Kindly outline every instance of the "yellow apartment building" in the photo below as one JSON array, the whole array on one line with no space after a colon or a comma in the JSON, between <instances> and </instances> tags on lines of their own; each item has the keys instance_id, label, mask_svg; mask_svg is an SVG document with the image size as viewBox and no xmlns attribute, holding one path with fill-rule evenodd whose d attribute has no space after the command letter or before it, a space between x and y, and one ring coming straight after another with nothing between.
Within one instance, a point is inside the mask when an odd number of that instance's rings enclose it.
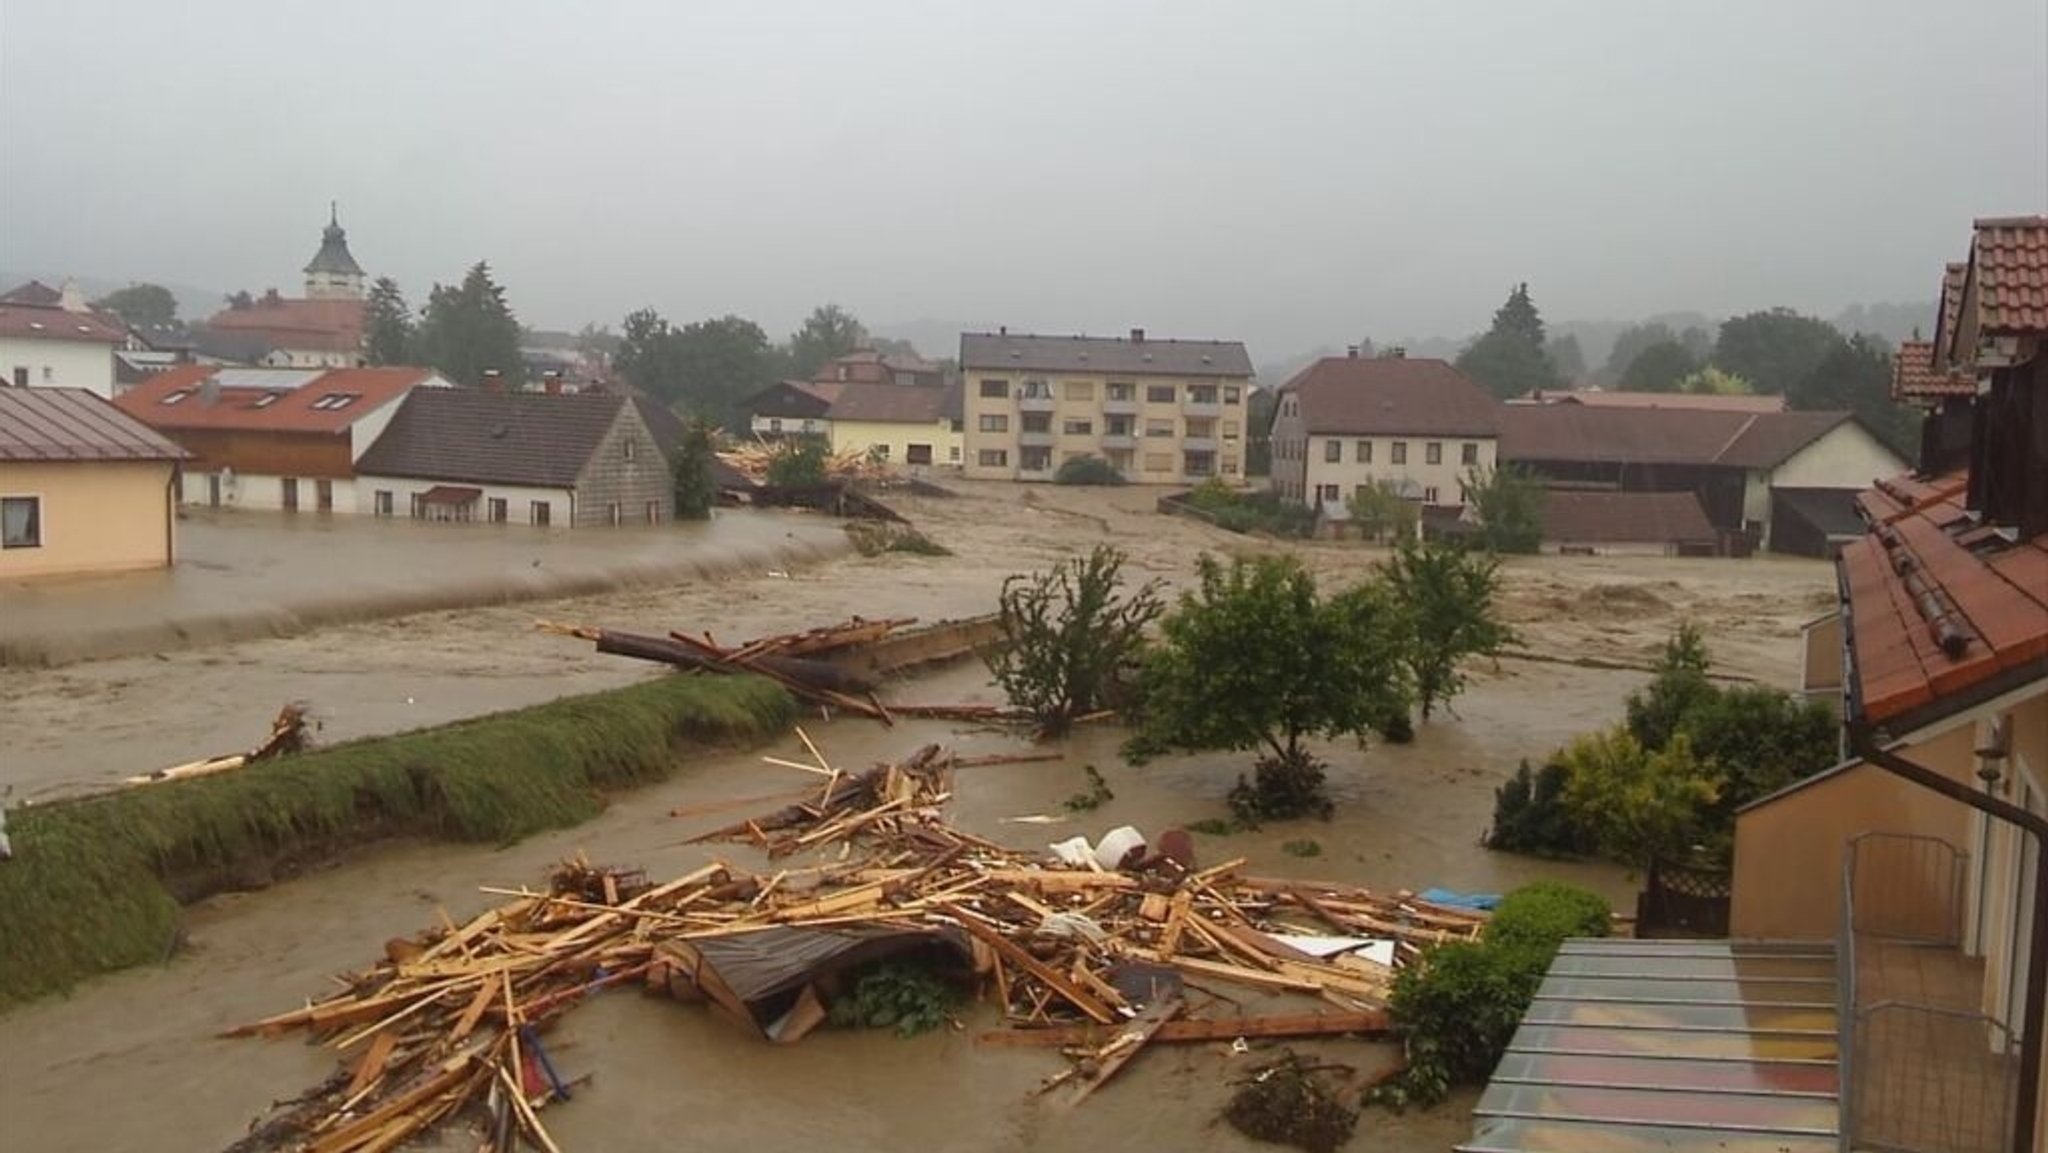
<instances>
[{"instance_id":1,"label":"yellow apartment building","mask_svg":"<svg viewBox=\"0 0 2048 1153\"><path fill-rule=\"evenodd\" d=\"M1189 486L1217 476L1230 483L1242 482L1253 371L1244 344L1234 341L1150 339L1141 328L1124 337L1051 336L1004 331L962 334L961 345L964 472L969 478L1050 481L1063 463L1086 455L1104 459L1133 483Z\"/></svg>"}]
</instances>

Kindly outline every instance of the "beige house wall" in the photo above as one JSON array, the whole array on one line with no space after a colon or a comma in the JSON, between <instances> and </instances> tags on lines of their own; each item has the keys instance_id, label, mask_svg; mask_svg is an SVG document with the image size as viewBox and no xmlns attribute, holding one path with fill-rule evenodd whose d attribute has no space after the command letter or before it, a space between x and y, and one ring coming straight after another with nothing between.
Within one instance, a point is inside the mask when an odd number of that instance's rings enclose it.
<instances>
[{"instance_id":1,"label":"beige house wall","mask_svg":"<svg viewBox=\"0 0 2048 1153\"><path fill-rule=\"evenodd\" d=\"M172 477L174 465L164 460L0 463L0 496L40 497L40 547L0 549L0 579L114 572L169 566L175 558Z\"/></svg>"},{"instance_id":2,"label":"beige house wall","mask_svg":"<svg viewBox=\"0 0 2048 1153\"><path fill-rule=\"evenodd\" d=\"M1746 474L1743 515L1748 522L1767 526L1771 515L1771 493L1774 488L1826 488L1864 490L1878 479L1907 471L1909 464L1855 421L1844 421L1769 471L1753 470Z\"/></svg>"},{"instance_id":3,"label":"beige house wall","mask_svg":"<svg viewBox=\"0 0 2048 1153\"><path fill-rule=\"evenodd\" d=\"M1869 764L1855 761L1737 815L1730 934L1737 937L1779 939L1833 939L1841 914L1841 871L1845 844L1859 833L1875 831L1935 836L1963 850L1970 845L1971 824L1967 807ZM1960 782L1974 783L1973 729L1965 725L1903 750L1903 755Z\"/></svg>"},{"instance_id":4,"label":"beige house wall","mask_svg":"<svg viewBox=\"0 0 2048 1153\"><path fill-rule=\"evenodd\" d=\"M912 445L927 446L931 452L930 465L934 467L960 467L964 451L962 434L953 430L950 422L943 419L932 423L834 420L830 422L830 445L835 454L853 451L868 453L879 447L885 450L887 463L895 469L906 468Z\"/></svg>"},{"instance_id":5,"label":"beige house wall","mask_svg":"<svg viewBox=\"0 0 2048 1153\"><path fill-rule=\"evenodd\" d=\"M1187 485L1209 479L1185 470L1186 453L1191 450L1214 452L1214 475L1229 483L1242 482L1251 383L1249 378L1184 377L1144 374L1114 376L1025 372L970 367L965 370L963 451L965 476L981 479L1049 480L1063 461L1086 454L1127 463L1125 478L1133 483ZM1043 439L1050 452L1048 468L1026 472L1022 467L1024 415L1046 410L1021 407L1020 396L1026 381L1044 381L1050 394L1048 430ZM1111 416L1131 418L1130 445L1106 440ZM1120 409L1106 400L1110 383L1132 384L1134 401ZM1190 386L1215 386L1218 402L1213 406L1193 406L1188 399ZM1147 386L1173 387L1173 402L1148 401ZM1007 397L982 396L985 382L1005 382ZM1001 418L1003 429L985 428L986 418ZM1212 436L1191 439L1190 431L1207 427ZM1002 463L985 462L984 453L1002 453Z\"/></svg>"},{"instance_id":6,"label":"beige house wall","mask_svg":"<svg viewBox=\"0 0 2048 1153\"><path fill-rule=\"evenodd\" d=\"M1497 463L1497 437L1387 436L1335 436L1318 434L1305 437L1303 501L1312 505L1321 487L1335 485L1341 501L1348 500L1360 487L1381 481L1410 482L1425 493L1424 503L1451 506L1464 504L1461 483L1474 468L1490 472ZM1438 445L1439 461L1435 465L1428 462L1429 446ZM1394 463L1396 445L1403 447L1405 463ZM1464 463L1465 446L1471 446L1474 463ZM1428 500L1426 493L1434 488L1435 500Z\"/></svg>"}]
</instances>

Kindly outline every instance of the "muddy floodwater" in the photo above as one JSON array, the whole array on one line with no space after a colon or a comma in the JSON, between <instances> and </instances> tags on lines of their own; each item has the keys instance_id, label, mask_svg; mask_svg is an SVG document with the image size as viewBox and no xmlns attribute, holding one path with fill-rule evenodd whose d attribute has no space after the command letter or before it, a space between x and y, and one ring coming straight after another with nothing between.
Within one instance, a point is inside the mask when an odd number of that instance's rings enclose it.
<instances>
[{"instance_id":1,"label":"muddy floodwater","mask_svg":"<svg viewBox=\"0 0 2048 1153\"><path fill-rule=\"evenodd\" d=\"M252 743L284 699L310 700L324 742L430 724L664 674L533 629L536 617L647 631L708 630L727 641L863 615L937 618L989 611L1004 578L1101 542L1127 550L1132 576L1184 584L1201 550L1291 548L1332 583L1362 575L1382 553L1354 546L1260 543L1152 512L1155 493L964 485L959 499L909 498L898 505L953 557L853 557L522 605L489 604L47 669L0 669L0 705L10 720L0 747L0 781L20 800L104 785L110 778ZM186 945L159 966L115 975L0 1017L0 1150L219 1150L270 1103L308 1088L334 1070L333 1053L297 1040L218 1040L220 1029L293 1007L379 955L383 942L494 902L477 887L539 884L552 862L573 852L671 877L716 856L755 868L749 849L686 844L691 835L771 805L713 806L808 784L749 753L698 755L672 781L617 797L598 820L503 847L394 843L261 891L216 897L190 910ZM1647 678L1645 666L1680 619L1703 624L1720 672L1790 688L1797 681L1800 625L1829 604L1829 568L1804 561L1536 557L1506 564L1502 604L1530 658L1475 665L1470 690L1406 746L1327 746L1337 816L1196 841L1205 864L1245 856L1251 871L1396 887L1499 891L1540 876L1574 880L1630 908L1632 884L1616 867L1534 861L1478 848L1496 786L1519 762L1620 717L1623 697ZM750 1040L702 1010L617 989L567 1014L549 1043L565 1075L593 1079L546 1119L568 1153L710 1150L1260 1149L1215 1120L1231 1081L1257 1060L1219 1045L1157 1046L1069 1115L1053 1118L1029 1102L1030 1087L1063 1064L1054 1053L977 1045L976 1034L997 1024L985 1007L966 1012L960 1030L913 1039L826 1030L786 1049ZM1127 767L1115 754L1120 732L1099 727L1058 746L1060 761L959 770L951 817L963 829L1025 848L1130 823L1148 832L1224 813L1224 795L1250 758L1219 753ZM828 754L845 768L902 756L933 740L972 754L1022 748L1014 737L923 721L889 729L856 719L808 726ZM1469 1134L1469 1094L1426 1114L1366 1113L1353 1149L1442 1151ZM962 703L997 699L979 666L969 665L890 687L894 699ZM1313 1042L1316 1056L1371 1074L1392 1059L1386 1045ZM1060 801L1083 788L1092 763L1115 793L1098 811L1066 818ZM1320 856L1292 857L1283 842L1316 840ZM452 1129L437 1148L474 1149ZM761 753L800 755L793 737Z\"/></svg>"}]
</instances>

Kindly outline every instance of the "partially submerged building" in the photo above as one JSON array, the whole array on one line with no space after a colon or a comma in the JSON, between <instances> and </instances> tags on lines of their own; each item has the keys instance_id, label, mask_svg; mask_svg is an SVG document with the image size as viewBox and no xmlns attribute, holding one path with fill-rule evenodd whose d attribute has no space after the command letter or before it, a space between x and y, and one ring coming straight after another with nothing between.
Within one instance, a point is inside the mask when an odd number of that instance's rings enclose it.
<instances>
[{"instance_id":1,"label":"partially submerged building","mask_svg":"<svg viewBox=\"0 0 2048 1153\"><path fill-rule=\"evenodd\" d=\"M168 567L176 557L175 481L184 452L178 446L88 389L38 387L22 389L0 388L0 579L92 574Z\"/></svg>"},{"instance_id":2,"label":"partially submerged building","mask_svg":"<svg viewBox=\"0 0 2048 1153\"><path fill-rule=\"evenodd\" d=\"M1354 348L1346 357L1325 357L1304 368L1278 390L1271 428L1272 478L1282 500L1306 504L1334 517L1359 490L1383 484L1426 507L1457 508L1465 505L1465 480L1475 472L1489 472L1498 465L1500 403L1444 360L1398 356L1360 357Z\"/></svg>"}]
</instances>

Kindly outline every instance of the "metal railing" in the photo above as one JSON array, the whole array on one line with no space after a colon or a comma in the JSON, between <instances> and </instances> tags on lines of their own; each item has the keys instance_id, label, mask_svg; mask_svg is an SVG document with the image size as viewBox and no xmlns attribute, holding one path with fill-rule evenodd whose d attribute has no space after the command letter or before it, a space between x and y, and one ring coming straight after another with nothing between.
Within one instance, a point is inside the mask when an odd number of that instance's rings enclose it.
<instances>
[{"instance_id":1,"label":"metal railing","mask_svg":"<svg viewBox=\"0 0 2048 1153\"><path fill-rule=\"evenodd\" d=\"M2013 1034L2004 1024L1975 1010L1875 995L1863 966L1896 964L1907 954L1887 953L1888 948L1929 951L1909 958L1915 968L1960 963L1968 856L1944 840L1923 835L1871 832L1849 839L1843 856L1841 913L1837 935L1838 974L1837 1017L1842 1149L1911 1153L2004 1153L2010 1146L2016 1088Z\"/></svg>"}]
</instances>

